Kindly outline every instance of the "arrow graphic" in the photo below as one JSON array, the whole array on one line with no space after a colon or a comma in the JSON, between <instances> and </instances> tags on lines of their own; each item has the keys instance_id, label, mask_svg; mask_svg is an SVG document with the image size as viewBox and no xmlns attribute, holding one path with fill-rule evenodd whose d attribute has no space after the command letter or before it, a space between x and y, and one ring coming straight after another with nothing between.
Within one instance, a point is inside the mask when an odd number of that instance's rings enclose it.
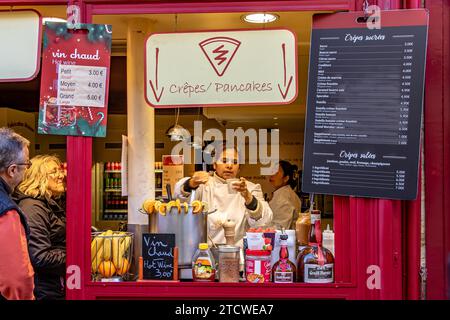
<instances>
[{"instance_id":1,"label":"arrow graphic","mask_svg":"<svg viewBox=\"0 0 450 320\"><path fill-rule=\"evenodd\" d=\"M286 88L286 79L287 75L286 68L286 60L285 47L285 43L283 43L282 46L283 59L284 75L284 81L283 88L285 88L285 89L284 93L279 83L278 86L281 96L282 94L283 99L286 99L286 97L289 91L293 78L293 76L290 76L289 80Z\"/></svg>"},{"instance_id":2,"label":"arrow graphic","mask_svg":"<svg viewBox=\"0 0 450 320\"><path fill-rule=\"evenodd\" d=\"M158 103L159 103L163 93L164 89L164 87L162 87L162 89L159 95L158 94L158 89L159 91L158 84L158 70L159 52L159 48L156 48L156 55L155 74L155 87L153 84L152 80L149 80L150 86L153 92L155 98ZM156 90L155 88L156 85Z\"/></svg>"}]
</instances>

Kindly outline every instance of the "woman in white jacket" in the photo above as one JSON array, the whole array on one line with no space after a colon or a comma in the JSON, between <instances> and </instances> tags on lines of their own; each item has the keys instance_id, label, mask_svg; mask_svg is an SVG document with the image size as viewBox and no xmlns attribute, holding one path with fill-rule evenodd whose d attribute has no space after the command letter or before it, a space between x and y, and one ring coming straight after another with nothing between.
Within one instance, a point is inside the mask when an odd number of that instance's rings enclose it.
<instances>
[{"instance_id":1,"label":"woman in white jacket","mask_svg":"<svg viewBox=\"0 0 450 320\"><path fill-rule=\"evenodd\" d=\"M231 194L228 190L227 179L236 178L239 172L238 153L234 148L224 148L214 164L215 173L211 176L208 172L200 171L194 173L192 177L188 177L181 180L175 185L175 197L182 199L189 199L193 190L195 190L195 199L205 201L209 207L209 211L218 210L213 213L208 215L208 238L218 244L225 243L225 239L223 225L227 220L232 220L236 223L235 230L235 245L243 247L243 238L248 228L252 227L267 226L271 224L272 216L272 212L269 205L264 199L261 186L250 182L241 177L237 182L233 183L233 189L238 192Z\"/></svg>"},{"instance_id":2,"label":"woman in white jacket","mask_svg":"<svg viewBox=\"0 0 450 320\"><path fill-rule=\"evenodd\" d=\"M284 228L287 229L295 229L295 223L301 208L301 200L293 190L297 183L297 166L291 164L287 161L283 160L279 162L278 170L275 174L271 176L269 180L275 190L269 204L273 212L272 226L276 227L278 229Z\"/></svg>"}]
</instances>

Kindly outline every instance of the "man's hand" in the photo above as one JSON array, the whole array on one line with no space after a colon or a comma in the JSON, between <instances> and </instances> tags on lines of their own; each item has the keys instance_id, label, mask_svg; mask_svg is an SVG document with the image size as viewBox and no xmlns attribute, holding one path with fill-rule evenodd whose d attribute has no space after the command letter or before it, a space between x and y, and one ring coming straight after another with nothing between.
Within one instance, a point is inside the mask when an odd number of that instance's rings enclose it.
<instances>
[{"instance_id":1,"label":"man's hand","mask_svg":"<svg viewBox=\"0 0 450 320\"><path fill-rule=\"evenodd\" d=\"M197 171L199 172L195 172L191 178L189 180L189 187L191 187L193 189L197 188L199 185L204 184L209 180L210 176L208 172L202 171Z\"/></svg>"},{"instance_id":2,"label":"man's hand","mask_svg":"<svg viewBox=\"0 0 450 320\"><path fill-rule=\"evenodd\" d=\"M246 182L245 178L241 177L239 182L234 182L232 185L233 189L239 192L241 195L245 200L245 204L248 205L252 202L253 197L249 190L247 189Z\"/></svg>"}]
</instances>

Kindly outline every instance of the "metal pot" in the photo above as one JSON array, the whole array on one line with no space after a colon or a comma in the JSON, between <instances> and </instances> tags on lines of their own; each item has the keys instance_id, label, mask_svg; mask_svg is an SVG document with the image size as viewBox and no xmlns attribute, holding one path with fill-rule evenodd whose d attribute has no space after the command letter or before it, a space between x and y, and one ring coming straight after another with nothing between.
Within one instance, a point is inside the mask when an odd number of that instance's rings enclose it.
<instances>
[{"instance_id":1,"label":"metal pot","mask_svg":"<svg viewBox=\"0 0 450 320\"><path fill-rule=\"evenodd\" d=\"M166 233L175 234L175 239L179 254L178 263L180 269L190 269L185 277L183 272L179 272L182 278L187 278L192 275L190 271L192 267L192 258L200 243L205 243L207 238L207 230L206 226L207 218L207 213L192 214L193 209L190 205L187 214L183 206L179 214L177 207L172 207L170 211L164 216L160 214L155 214L149 215L149 228L151 233Z\"/></svg>"}]
</instances>

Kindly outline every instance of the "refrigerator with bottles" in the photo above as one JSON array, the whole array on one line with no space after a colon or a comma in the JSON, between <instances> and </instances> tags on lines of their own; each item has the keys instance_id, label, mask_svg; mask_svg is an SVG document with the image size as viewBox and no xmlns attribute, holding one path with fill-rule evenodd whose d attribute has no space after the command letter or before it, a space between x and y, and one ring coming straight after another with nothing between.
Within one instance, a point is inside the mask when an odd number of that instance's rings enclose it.
<instances>
[{"instance_id":1,"label":"refrigerator with bottles","mask_svg":"<svg viewBox=\"0 0 450 320\"><path fill-rule=\"evenodd\" d=\"M126 196L122 196L122 191L121 187L122 183L121 170L121 162L99 162L94 164L92 171L92 181L93 185L92 206L93 211L92 218L93 218L92 225L99 229L107 229L118 230L122 224L127 223L128 217L128 199Z\"/></svg>"},{"instance_id":2,"label":"refrigerator with bottles","mask_svg":"<svg viewBox=\"0 0 450 320\"><path fill-rule=\"evenodd\" d=\"M92 181L93 185L92 192L92 225L101 230L117 230L123 227L128 221L128 196L122 196L122 189L121 162L98 162L94 164L92 171ZM162 166L162 162L155 162L155 199L162 199L162 177L163 173Z\"/></svg>"}]
</instances>

